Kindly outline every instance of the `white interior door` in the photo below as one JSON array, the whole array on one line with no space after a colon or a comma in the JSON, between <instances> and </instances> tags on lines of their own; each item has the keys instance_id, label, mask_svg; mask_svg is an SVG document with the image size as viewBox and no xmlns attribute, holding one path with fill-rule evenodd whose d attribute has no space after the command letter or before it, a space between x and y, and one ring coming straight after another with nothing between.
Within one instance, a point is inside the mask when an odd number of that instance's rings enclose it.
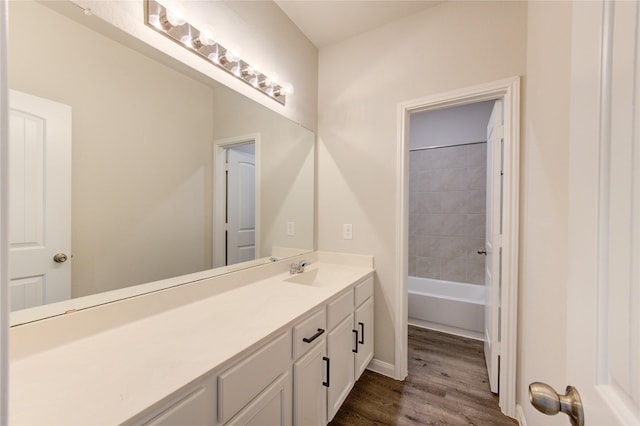
<instances>
[{"instance_id":1,"label":"white interior door","mask_svg":"<svg viewBox=\"0 0 640 426\"><path fill-rule=\"evenodd\" d=\"M10 263L10 290L12 311L68 299L71 295L71 107L62 104L15 91L10 91Z\"/></svg>"},{"instance_id":2,"label":"white interior door","mask_svg":"<svg viewBox=\"0 0 640 426\"><path fill-rule=\"evenodd\" d=\"M501 280L500 273L501 245L502 157L503 129L503 111L502 100L497 100L494 105L487 127L487 171L486 202L485 278L486 294L485 319L485 335L484 350L489 380L490 388L493 393L498 393L500 348L499 328L500 322L500 288Z\"/></svg>"},{"instance_id":3,"label":"white interior door","mask_svg":"<svg viewBox=\"0 0 640 426\"><path fill-rule=\"evenodd\" d=\"M255 235L255 153L253 144L227 148L228 173L227 178L227 261L228 265L255 259L256 252Z\"/></svg>"},{"instance_id":4,"label":"white interior door","mask_svg":"<svg viewBox=\"0 0 640 426\"><path fill-rule=\"evenodd\" d=\"M614 2L577 2L573 4L573 55L571 109L571 155L569 209L569 265L567 303L567 384L576 387L581 396L586 425L640 425L640 76L638 66L640 50L638 37L640 8L638 1Z\"/></svg>"}]
</instances>

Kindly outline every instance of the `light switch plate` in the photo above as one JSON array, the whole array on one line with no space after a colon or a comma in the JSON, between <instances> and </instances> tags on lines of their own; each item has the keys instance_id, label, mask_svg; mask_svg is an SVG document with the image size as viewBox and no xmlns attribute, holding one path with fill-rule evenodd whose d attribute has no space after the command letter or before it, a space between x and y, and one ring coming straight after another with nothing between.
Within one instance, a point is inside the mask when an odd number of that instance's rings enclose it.
<instances>
[{"instance_id":1,"label":"light switch plate","mask_svg":"<svg viewBox=\"0 0 640 426\"><path fill-rule=\"evenodd\" d=\"M295 222L287 222L287 235L290 236L294 236L295 234Z\"/></svg>"},{"instance_id":2,"label":"light switch plate","mask_svg":"<svg viewBox=\"0 0 640 426\"><path fill-rule=\"evenodd\" d=\"M346 240L350 240L354 237L353 236L352 224L344 224L343 227L343 238Z\"/></svg>"}]
</instances>

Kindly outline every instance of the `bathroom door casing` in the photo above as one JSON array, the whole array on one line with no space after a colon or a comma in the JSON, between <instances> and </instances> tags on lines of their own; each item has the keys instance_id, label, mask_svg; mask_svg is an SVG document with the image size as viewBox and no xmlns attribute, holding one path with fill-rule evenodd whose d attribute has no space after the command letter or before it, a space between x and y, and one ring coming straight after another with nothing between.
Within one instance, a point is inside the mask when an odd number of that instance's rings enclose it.
<instances>
[{"instance_id":1,"label":"bathroom door casing","mask_svg":"<svg viewBox=\"0 0 640 426\"><path fill-rule=\"evenodd\" d=\"M485 336L484 349L490 387L492 393L498 393L500 350L499 328L500 324L500 298L501 276L500 272L502 249L501 237L502 183L503 106L502 101L496 100L487 128L487 170L486 203L485 278L486 294L485 317Z\"/></svg>"},{"instance_id":2,"label":"bathroom door casing","mask_svg":"<svg viewBox=\"0 0 640 426\"><path fill-rule=\"evenodd\" d=\"M10 91L9 143L10 147L10 244L9 263L11 311L18 310L69 299L71 295L71 107L49 100L15 91Z\"/></svg>"}]
</instances>

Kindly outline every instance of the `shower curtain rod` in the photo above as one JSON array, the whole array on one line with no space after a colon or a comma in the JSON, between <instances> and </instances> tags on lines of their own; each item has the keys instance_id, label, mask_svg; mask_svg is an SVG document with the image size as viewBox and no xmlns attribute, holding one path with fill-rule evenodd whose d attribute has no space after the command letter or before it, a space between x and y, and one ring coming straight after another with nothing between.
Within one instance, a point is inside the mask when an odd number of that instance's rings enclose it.
<instances>
[{"instance_id":1,"label":"shower curtain rod","mask_svg":"<svg viewBox=\"0 0 640 426\"><path fill-rule=\"evenodd\" d=\"M423 147L417 148L413 148L409 150L410 152L415 151L428 150L433 149L450 147L459 146L473 145L476 144L486 143L486 141L481 141L477 142L473 142L457 144L440 145Z\"/></svg>"}]
</instances>

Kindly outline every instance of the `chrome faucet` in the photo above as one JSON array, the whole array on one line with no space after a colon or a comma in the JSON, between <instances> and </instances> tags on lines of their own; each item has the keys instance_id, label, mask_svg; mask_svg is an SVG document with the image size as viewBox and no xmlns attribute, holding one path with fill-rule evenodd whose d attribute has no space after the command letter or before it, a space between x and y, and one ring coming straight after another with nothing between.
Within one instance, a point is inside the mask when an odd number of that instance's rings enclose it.
<instances>
[{"instance_id":1,"label":"chrome faucet","mask_svg":"<svg viewBox=\"0 0 640 426\"><path fill-rule=\"evenodd\" d=\"M290 268L289 273L293 275L294 274L300 273L304 272L306 266L310 265L312 263L305 260L301 260L300 262L290 264Z\"/></svg>"}]
</instances>

